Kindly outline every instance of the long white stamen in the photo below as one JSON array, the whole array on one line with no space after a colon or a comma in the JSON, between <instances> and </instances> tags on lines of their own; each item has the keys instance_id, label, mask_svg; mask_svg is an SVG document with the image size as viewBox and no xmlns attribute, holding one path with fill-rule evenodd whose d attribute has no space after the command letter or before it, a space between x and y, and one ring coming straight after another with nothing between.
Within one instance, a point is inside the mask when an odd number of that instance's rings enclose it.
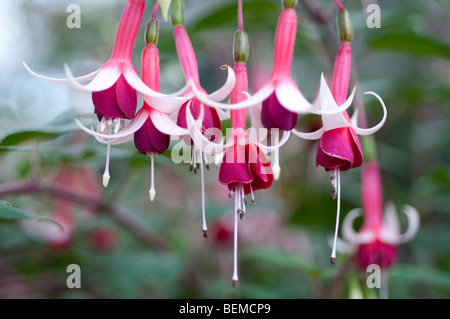
<instances>
[{"instance_id":1,"label":"long white stamen","mask_svg":"<svg viewBox=\"0 0 450 319\"><path fill-rule=\"evenodd\" d=\"M118 119L114 119L115 126L114 127L114 134L117 134L119 132L120 126L120 120Z\"/></svg>"},{"instance_id":2,"label":"long white stamen","mask_svg":"<svg viewBox=\"0 0 450 319\"><path fill-rule=\"evenodd\" d=\"M205 202L205 192L204 177L203 160L201 152L201 150L199 150L200 167L201 177L201 182L202 202L202 216L203 230L203 234L204 238L207 238L207 225L206 221Z\"/></svg>"},{"instance_id":3,"label":"long white stamen","mask_svg":"<svg viewBox=\"0 0 450 319\"><path fill-rule=\"evenodd\" d=\"M204 151L203 153L204 157L204 161L206 169L209 170L209 167L207 155Z\"/></svg>"},{"instance_id":4,"label":"long white stamen","mask_svg":"<svg viewBox=\"0 0 450 319\"><path fill-rule=\"evenodd\" d=\"M246 205L245 192L244 187L242 184L241 191L241 202L240 200L242 207L242 212L240 216L241 220L242 219L246 212Z\"/></svg>"},{"instance_id":5,"label":"long white stamen","mask_svg":"<svg viewBox=\"0 0 450 319\"><path fill-rule=\"evenodd\" d=\"M195 146L192 146L191 149L191 158L190 171L192 172L193 169L195 164L194 160L195 156Z\"/></svg>"},{"instance_id":6,"label":"long white stamen","mask_svg":"<svg viewBox=\"0 0 450 319\"><path fill-rule=\"evenodd\" d=\"M253 204L257 204L256 203L253 191L251 184L250 183L250 187L252 202Z\"/></svg>"},{"instance_id":7,"label":"long white stamen","mask_svg":"<svg viewBox=\"0 0 450 319\"><path fill-rule=\"evenodd\" d=\"M156 194L154 183L154 153L150 154L151 160L151 186L149 191L150 201L154 201Z\"/></svg>"},{"instance_id":8,"label":"long white stamen","mask_svg":"<svg viewBox=\"0 0 450 319\"><path fill-rule=\"evenodd\" d=\"M336 178L337 198L337 210L336 221L334 238L333 242L333 246L331 256L331 263L334 264L335 262L336 254L336 250L338 231L339 224L340 206L340 194L341 190L340 183L340 168L336 169Z\"/></svg>"},{"instance_id":9,"label":"long white stamen","mask_svg":"<svg viewBox=\"0 0 450 319\"><path fill-rule=\"evenodd\" d=\"M234 240L233 261L233 272L232 283L233 287L235 287L237 282L238 282L238 264L237 260L238 238L238 218L240 206L239 208L240 201L239 200L240 189L241 185L238 185L235 190L235 199L234 220Z\"/></svg>"},{"instance_id":10,"label":"long white stamen","mask_svg":"<svg viewBox=\"0 0 450 319\"><path fill-rule=\"evenodd\" d=\"M279 148L276 148L274 151L274 163L272 166L274 180L278 180L279 178L281 169L279 163ZM272 130L273 138L273 145L278 145L279 143L279 133L278 129L274 129Z\"/></svg>"},{"instance_id":11,"label":"long white stamen","mask_svg":"<svg viewBox=\"0 0 450 319\"><path fill-rule=\"evenodd\" d=\"M103 176L103 186L106 188L108 185L110 178L109 169L110 153L111 145L111 141L109 138L107 145L107 152L106 157L105 170ZM111 127L109 127L108 132L111 133Z\"/></svg>"}]
</instances>

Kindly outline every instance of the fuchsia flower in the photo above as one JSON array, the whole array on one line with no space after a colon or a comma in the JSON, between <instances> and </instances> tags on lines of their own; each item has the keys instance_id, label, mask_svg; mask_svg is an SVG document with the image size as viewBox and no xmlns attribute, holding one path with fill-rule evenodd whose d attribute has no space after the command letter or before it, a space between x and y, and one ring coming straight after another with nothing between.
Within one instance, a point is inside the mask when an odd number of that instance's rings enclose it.
<instances>
[{"instance_id":1,"label":"fuchsia flower","mask_svg":"<svg viewBox=\"0 0 450 319\"><path fill-rule=\"evenodd\" d=\"M303 96L297 86L291 77L291 67L297 29L297 15L295 9L296 1L284 1L284 9L280 15L277 26L274 51L273 70L271 78L269 82L261 88L250 98L239 103L231 105L227 105L209 100L208 97L199 90L193 89L197 97L200 101L216 108L231 109L237 109L246 107L261 108L260 114L262 123L264 127L271 130L272 143L278 146L280 139L280 130L287 132L287 138L290 131L297 125L298 113L306 113L311 109L311 105ZM274 177L278 179L280 173L279 158L279 148L274 148L274 163L272 164Z\"/></svg>"},{"instance_id":2,"label":"fuchsia flower","mask_svg":"<svg viewBox=\"0 0 450 319\"><path fill-rule=\"evenodd\" d=\"M101 68L87 75L74 78L69 68L65 66L67 79L58 79L46 77L35 73L24 63L25 68L33 75L38 78L49 82L65 84L71 84L74 88L93 92L93 99L96 109L95 111L98 115L113 118L132 118L136 110L134 95L136 90L140 92L146 101L159 110L167 112L172 112L180 107L187 99L163 94L155 91L147 87L140 78L131 62L132 51L134 44L142 19L145 7L146 0L128 0L126 4L120 20L111 57ZM78 83L93 80L88 84L83 86Z\"/></svg>"},{"instance_id":3,"label":"fuchsia flower","mask_svg":"<svg viewBox=\"0 0 450 319\"><path fill-rule=\"evenodd\" d=\"M357 135L369 135L374 133L382 127L386 119L386 108L381 98L374 92L364 93L373 95L380 101L383 111L383 118L376 126L367 129L358 127L356 123L356 116L351 120L346 111L351 106L356 87L347 100L347 95L350 78L351 64L351 48L350 43L352 36L352 28L348 12L343 8L339 1L335 1L339 7L338 18L338 24L340 31L341 44L335 59L333 74L332 92L330 91L322 73L319 93L313 104L312 112L321 114L323 126L319 130L309 133L303 133L293 130L294 134L302 138L311 140L319 139L316 157L316 166L322 166L327 171L331 171L332 193L333 197L337 197L337 209L336 224L333 248L331 256L331 263L335 261L340 208L340 172L361 166L363 162L363 156L361 146Z\"/></svg>"},{"instance_id":4,"label":"fuchsia flower","mask_svg":"<svg viewBox=\"0 0 450 319\"><path fill-rule=\"evenodd\" d=\"M122 138L130 135L143 125L148 116L148 112L142 111L135 115L137 99L136 90L140 92L146 103L151 104L152 108L164 113L169 113L177 110L188 98L163 94L155 91L148 87L140 78L131 62L132 50L142 19L145 7L146 0L128 0L119 23L113 50L111 57L99 70L85 76L74 78L69 68L65 66L67 79L55 79L39 75L30 70L24 62L26 69L37 78L54 83L70 84L77 89L91 91L96 113L100 121L97 130L100 138L107 141L107 156L103 181L104 187L108 185L110 177L109 172L109 164L110 146L123 142ZM118 130L124 125L123 119L132 119L129 125L119 134ZM95 132L85 128L77 119L76 121L82 129L95 136ZM84 82L92 80L89 84L82 86L79 82Z\"/></svg>"},{"instance_id":5,"label":"fuchsia flower","mask_svg":"<svg viewBox=\"0 0 450 319\"><path fill-rule=\"evenodd\" d=\"M355 258L358 267L365 271L370 264L376 264L383 268L387 268L393 265L397 258L397 245L405 243L411 240L417 232L420 224L418 212L412 207L408 205L403 206L403 210L408 219L408 229L402 234L400 234L399 222L395 208L393 204L388 204L385 209L384 220L383 219L383 202L382 185L380 173L380 169L376 160L371 160L363 167L362 176L361 194L362 198L362 208L364 220L362 227L358 232L354 231L352 226L355 219L362 214L360 209L355 209L348 213L343 222L343 236L351 245L350 249L356 252Z\"/></svg>"},{"instance_id":6,"label":"fuchsia flower","mask_svg":"<svg viewBox=\"0 0 450 319\"><path fill-rule=\"evenodd\" d=\"M144 100L143 106L138 112L127 128L120 132L110 135L93 132L82 126L81 128L96 137L100 142L105 143L104 138L108 145L115 144L120 144L134 139L135 146L140 153L151 157L151 186L149 192L150 200L153 201L156 194L154 183L154 157L166 151L169 146L171 136L178 136L190 134L189 130L181 128L175 124L167 113L154 108ZM146 45L143 50L141 58L142 75L142 79L145 85L156 92L159 91L159 83L160 79L159 66L159 54L156 44L158 40L158 22L156 18L158 7L158 1L153 10L152 18L147 25L146 34Z\"/></svg>"},{"instance_id":7,"label":"fuchsia flower","mask_svg":"<svg viewBox=\"0 0 450 319\"><path fill-rule=\"evenodd\" d=\"M203 119L201 128L201 132L205 135L212 141L219 140L221 132L221 119L226 118L225 114L221 112L220 117L217 110L208 106L208 103L202 104L202 102L195 97L192 90L199 91L213 101L220 101L224 99L229 95L235 84L235 78L232 70L228 67L228 75L226 83L219 89L215 92L209 95L205 91L200 84L197 59L191 42L188 34L183 25L184 21L183 14L184 10L182 1L174 1L172 4L172 21L174 28L173 32L177 51L181 66L182 67L187 85L186 90L183 95L189 98L180 108L177 118L177 124L181 127L188 128L188 124L186 118L187 108L194 119L198 120L201 109L203 107ZM196 157L193 151L193 165L196 164ZM186 140L185 141L192 144L192 141Z\"/></svg>"},{"instance_id":8,"label":"fuchsia flower","mask_svg":"<svg viewBox=\"0 0 450 319\"><path fill-rule=\"evenodd\" d=\"M243 185L243 195L247 195L258 189L265 189L270 187L273 181L273 176L269 162L264 154L256 143L250 141L250 136L247 132L246 121L247 110L245 108L237 110L230 110L232 133L228 140L227 147L220 167L219 176L219 181L223 184L227 184L230 191L236 191L236 187ZM236 77L236 84L230 96L230 104L238 103L248 98L243 92L248 92L248 83L247 70L244 62L237 61L233 69Z\"/></svg>"},{"instance_id":9,"label":"fuchsia flower","mask_svg":"<svg viewBox=\"0 0 450 319\"><path fill-rule=\"evenodd\" d=\"M271 187L273 180L273 174L270 164L265 155L256 144L249 141L250 137L246 130L246 117L247 111L245 108L238 110L231 110L231 121L232 131L227 143L227 145L219 173L219 179L220 183L228 185L229 190L234 192L235 203L234 216L235 214L234 233L234 257L233 286L235 286L238 280L237 263L237 217L242 218L245 213L246 205L245 195L251 194L253 203L255 203L253 191L259 189L265 189ZM236 103L248 97L242 92L247 92L248 88L247 73L245 62L237 61L234 68L237 81L230 98L230 103Z\"/></svg>"},{"instance_id":10,"label":"fuchsia flower","mask_svg":"<svg viewBox=\"0 0 450 319\"><path fill-rule=\"evenodd\" d=\"M350 46L343 42L337 55L333 78L333 95L331 92L322 74L319 95L313 103L314 108L322 115L322 120L323 126L317 131L310 133L303 133L293 130L293 133L301 138L310 140L319 139L319 142L316 155L316 165L321 166L328 171L338 169L342 171L361 166L363 161L363 157L360 143L357 135L369 135L375 133L383 126L387 116L386 112L386 108L380 97L375 92L367 92L364 94L371 94L378 98L383 109L383 117L381 121L373 127L368 129L360 128L349 117L346 110L352 104L356 87L346 101L346 97L350 70L351 53ZM343 82L347 83L346 87Z\"/></svg>"}]
</instances>

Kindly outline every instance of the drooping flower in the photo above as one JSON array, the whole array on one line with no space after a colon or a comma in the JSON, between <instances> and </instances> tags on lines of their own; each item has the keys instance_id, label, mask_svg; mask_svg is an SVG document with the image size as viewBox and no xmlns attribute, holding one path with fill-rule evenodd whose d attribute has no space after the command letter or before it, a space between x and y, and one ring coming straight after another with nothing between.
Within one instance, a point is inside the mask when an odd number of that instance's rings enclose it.
<instances>
[{"instance_id":1,"label":"drooping flower","mask_svg":"<svg viewBox=\"0 0 450 319\"><path fill-rule=\"evenodd\" d=\"M359 128L356 123L356 118L352 121L346 111L352 104L355 88L347 100L351 66L351 48L350 44L353 34L351 21L348 12L342 7L340 1L335 1L339 8L338 15L338 24L341 43L335 59L333 74L332 92L328 87L323 75L321 77L319 93L313 104L312 112L320 114L322 119L323 126L317 131L310 133L303 133L293 130L294 134L302 138L311 140L319 139L316 155L316 166L322 166L327 171L331 171L332 194L334 199L337 195L337 206L336 223L333 248L331 255L331 264L335 262L340 209L340 172L361 166L363 162L362 149L357 135L369 135L374 133L382 127L386 119L386 109L383 101L375 92L368 92L364 93L374 95L381 103L383 110L383 118L376 126L367 129Z\"/></svg>"},{"instance_id":2,"label":"drooping flower","mask_svg":"<svg viewBox=\"0 0 450 319\"><path fill-rule=\"evenodd\" d=\"M385 207L383 221L383 197L382 184L379 165L376 160L371 160L363 166L361 178L361 190L362 202L363 224L358 232L353 231L353 223L356 218L361 215L361 209L357 209L353 210L347 214L343 222L343 227L342 234L344 239L350 243L350 250L355 253L355 260L358 267L365 272L369 265L375 264L383 268L389 268L396 262L397 256L397 245L405 243L411 240L417 232L420 224L418 212L412 207L406 204L402 209L408 220L408 228L402 235L400 232L400 224L394 204L390 203Z\"/></svg>"},{"instance_id":3,"label":"drooping flower","mask_svg":"<svg viewBox=\"0 0 450 319\"><path fill-rule=\"evenodd\" d=\"M149 88L140 78L131 62L132 50L142 19L145 7L146 0L128 0L126 4L120 20L111 57L101 68L85 76L74 78L67 64L65 67L67 78L62 80L39 75L30 70L24 62L24 66L31 74L40 79L55 83L70 84L74 88L91 92L95 110L100 122L96 129L98 133L108 137L102 137L107 143L107 149L105 169L103 177L103 186L107 186L110 180L109 165L110 148L115 138L115 143L123 142L118 137L127 136L141 126L145 121L148 114L141 112L135 116L137 100L136 91L140 92L144 100L154 108L162 112L168 113L176 111L189 98L163 94ZM116 134L124 124L123 119L132 119L129 126L120 135ZM88 84L83 86L79 83L93 80ZM89 134L93 133L85 129ZM155 7L159 6L158 1ZM80 126L80 122L76 120Z\"/></svg>"},{"instance_id":4,"label":"drooping flower","mask_svg":"<svg viewBox=\"0 0 450 319\"><path fill-rule=\"evenodd\" d=\"M173 33L176 47L179 59L186 81L186 89L182 95L188 99L181 107L177 116L177 124L182 128L188 129L189 133L184 139L187 145L192 145L191 154L192 154L190 170L196 173L200 168L201 182L202 204L203 236L207 238L207 229L205 213L205 203L204 174L203 163L205 160L206 168L210 169L204 157L208 154L203 152L204 146L203 138L197 139L193 138L197 129L207 138L207 144L211 141L218 141L221 137L221 121L225 116L223 111L219 116L218 111L199 101L193 94L191 85L202 92L206 95L206 92L200 85L197 60L193 47L188 34L184 26L184 4L183 0L173 0L171 8L171 16L174 27ZM229 67L225 67L228 69L228 75L226 83L219 89L208 96L208 98L214 101L220 101L224 99L229 95L235 84L235 78L233 70ZM196 121L201 123L199 128L191 125Z\"/></svg>"},{"instance_id":5,"label":"drooping flower","mask_svg":"<svg viewBox=\"0 0 450 319\"><path fill-rule=\"evenodd\" d=\"M296 1L287 1L283 1L284 8L280 15L277 26L275 40L273 67L272 75L269 82L262 87L250 98L233 105L226 105L209 100L207 96L193 87L194 92L199 100L215 108L232 109L237 109L245 107L258 107L262 103L260 115L262 124L265 128L269 129L273 144L277 145L280 140L280 133L283 131L289 131L293 129L297 123L299 113L306 113L310 110L311 105L303 96L291 76L291 67L297 31L297 15L295 9ZM278 179L280 172L278 148L274 149L274 162L272 165L275 179Z\"/></svg>"},{"instance_id":6,"label":"drooping flower","mask_svg":"<svg viewBox=\"0 0 450 319\"><path fill-rule=\"evenodd\" d=\"M220 165L219 178L220 183L228 186L230 193L230 199L234 195L234 264L232 282L234 287L238 281L237 252L238 230L238 217L242 218L245 213L247 203L245 199L245 195L251 194L252 202L255 203L253 191L260 189L267 189L273 184L273 174L271 166L265 155L261 150L257 142L251 140L247 130L246 117L247 119L247 108L235 109L230 111L231 123L231 133L228 139L222 161ZM230 104L238 103L247 99L248 85L248 78L246 65L249 50L248 37L243 27L242 0L238 1L238 29L235 33L234 40L234 59L235 65L233 69L236 77L236 83L230 95Z\"/></svg>"},{"instance_id":7,"label":"drooping flower","mask_svg":"<svg viewBox=\"0 0 450 319\"><path fill-rule=\"evenodd\" d=\"M133 139L136 149L142 154L150 156L151 160L151 186L149 192L150 200L153 201L156 194L154 183L154 157L165 152L168 148L170 143L170 137L190 134L189 130L181 128L175 124L167 113L154 108L144 100L143 106L138 112L131 123L123 131L110 135L105 135L91 131L82 126L80 127L98 138L100 142L104 142L105 138L108 145L123 143ZM159 55L158 50L156 45L158 40L159 30L158 22L156 18L157 11L159 6L157 1L153 10L152 18L147 25L146 32L146 44L142 52L141 60L142 76L143 82L151 89L158 93L160 78Z\"/></svg>"},{"instance_id":8,"label":"drooping flower","mask_svg":"<svg viewBox=\"0 0 450 319\"><path fill-rule=\"evenodd\" d=\"M73 77L72 73L66 64L65 68L67 77L62 79L45 77L34 72L24 63L25 68L34 76L42 80L55 83L66 84L70 84L77 89L94 92L93 99L96 106L96 113L105 117L116 118L131 118L134 113L132 111L134 98L132 93L133 89L139 91L145 100L155 108L167 112L172 112L180 107L186 100L185 98L172 96L157 92L151 89L143 83L131 62L132 51L134 44L142 19L145 7L146 0L128 0L124 8L117 31L113 51L111 57L101 68L87 75L79 77ZM84 86L79 83L90 81L90 83ZM134 104L134 111L136 107Z\"/></svg>"},{"instance_id":9,"label":"drooping flower","mask_svg":"<svg viewBox=\"0 0 450 319\"><path fill-rule=\"evenodd\" d=\"M222 112L219 114L216 109L209 107L207 103L203 103L194 97L193 89L200 91L213 101L219 101L223 100L229 95L235 84L235 77L231 68L227 67L228 71L228 75L226 83L221 88L209 95L207 95L206 91L201 87L199 78L197 58L187 31L184 26L184 9L182 0L177 0L172 3L171 11L172 21L174 28L173 34L180 63L187 83L186 90L182 95L189 98L180 108L177 118L177 123L180 127L187 128L186 115L188 109L194 119L198 119L200 113L200 109L203 108L204 116L201 129L202 133L208 137L212 141L216 141L220 139L221 125L221 121L226 115ZM187 142L192 144L192 141L186 140ZM193 154L195 165L195 160L194 151Z\"/></svg>"}]
</instances>

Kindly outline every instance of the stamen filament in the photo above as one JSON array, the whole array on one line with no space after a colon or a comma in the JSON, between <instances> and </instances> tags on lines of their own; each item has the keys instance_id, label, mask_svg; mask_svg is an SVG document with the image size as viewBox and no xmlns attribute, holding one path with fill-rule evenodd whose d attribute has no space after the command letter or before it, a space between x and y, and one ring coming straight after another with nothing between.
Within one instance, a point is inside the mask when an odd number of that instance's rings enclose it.
<instances>
[{"instance_id":1,"label":"stamen filament","mask_svg":"<svg viewBox=\"0 0 450 319\"><path fill-rule=\"evenodd\" d=\"M281 169L279 163L279 148L276 148L274 151L274 163L272 166L274 180L278 180L279 178ZM272 132L272 138L273 144L271 145L278 145L279 143L279 133L278 129L273 129Z\"/></svg>"},{"instance_id":2,"label":"stamen filament","mask_svg":"<svg viewBox=\"0 0 450 319\"><path fill-rule=\"evenodd\" d=\"M106 161L105 166L105 170L103 176L103 186L106 188L108 186L110 178L109 170L110 154L111 145L111 141L112 140L108 139L107 148ZM111 134L111 126L109 126L108 129L108 133Z\"/></svg>"},{"instance_id":3,"label":"stamen filament","mask_svg":"<svg viewBox=\"0 0 450 319\"><path fill-rule=\"evenodd\" d=\"M204 178L203 159L201 150L199 150L200 167L201 177L201 182L202 202L202 213L203 233L203 237L206 238L208 237L207 234L206 211L205 213L205 193Z\"/></svg>"},{"instance_id":4,"label":"stamen filament","mask_svg":"<svg viewBox=\"0 0 450 319\"><path fill-rule=\"evenodd\" d=\"M234 238L233 259L233 270L232 283L233 287L235 287L237 282L238 282L238 264L237 260L238 238L238 218L240 207L239 208L240 201L239 199L241 191L241 185L238 185L235 190L235 200L234 221Z\"/></svg>"},{"instance_id":5,"label":"stamen filament","mask_svg":"<svg viewBox=\"0 0 450 319\"><path fill-rule=\"evenodd\" d=\"M254 196L253 190L251 185L250 183L250 187L252 202L253 204L257 204L256 203Z\"/></svg>"},{"instance_id":6,"label":"stamen filament","mask_svg":"<svg viewBox=\"0 0 450 319\"><path fill-rule=\"evenodd\" d=\"M154 183L154 153L150 154L151 160L151 187L149 191L150 200L153 201L154 201L156 193Z\"/></svg>"},{"instance_id":7,"label":"stamen filament","mask_svg":"<svg viewBox=\"0 0 450 319\"><path fill-rule=\"evenodd\" d=\"M335 264L336 254L336 249L338 232L340 211L340 195L341 191L340 182L340 169L338 168L336 169L335 170L336 174L336 178L337 198L337 210L336 221L334 238L333 242L333 246L331 256L331 264Z\"/></svg>"}]
</instances>

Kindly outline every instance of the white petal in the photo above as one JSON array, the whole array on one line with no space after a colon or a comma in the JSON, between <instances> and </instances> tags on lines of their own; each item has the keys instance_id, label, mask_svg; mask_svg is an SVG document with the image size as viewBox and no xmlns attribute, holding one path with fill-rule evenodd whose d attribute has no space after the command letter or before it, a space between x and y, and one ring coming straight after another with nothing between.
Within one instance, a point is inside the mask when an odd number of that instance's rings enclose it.
<instances>
[{"instance_id":1,"label":"white petal","mask_svg":"<svg viewBox=\"0 0 450 319\"><path fill-rule=\"evenodd\" d=\"M235 104L221 103L210 99L208 95L199 90L191 80L190 82L191 87L197 99L206 105L210 107L225 109L234 110L251 107L251 106L256 105L260 103L266 99L273 93L274 89L272 83L269 84L263 87L255 94L250 98L241 102Z\"/></svg>"},{"instance_id":2,"label":"white petal","mask_svg":"<svg viewBox=\"0 0 450 319\"><path fill-rule=\"evenodd\" d=\"M69 84L70 80L66 78L56 78L48 77L38 74L31 70L25 62L22 62L26 70L33 76L41 80L48 82L59 84ZM101 69L99 69L95 71L86 75L74 78L77 82L85 82L91 80L99 73Z\"/></svg>"},{"instance_id":3,"label":"white petal","mask_svg":"<svg viewBox=\"0 0 450 319\"><path fill-rule=\"evenodd\" d=\"M383 223L384 227L391 233L396 234L400 234L400 224L399 220L395 206L392 202L388 202L390 203L387 203L384 210Z\"/></svg>"},{"instance_id":4,"label":"white petal","mask_svg":"<svg viewBox=\"0 0 450 319\"><path fill-rule=\"evenodd\" d=\"M312 105L305 99L301 93L298 88L291 79L282 80L278 82L275 90L277 99L282 106L289 111L296 113L307 113L311 108L312 110Z\"/></svg>"},{"instance_id":5,"label":"white petal","mask_svg":"<svg viewBox=\"0 0 450 319\"><path fill-rule=\"evenodd\" d=\"M226 148L223 144L223 139L218 143L214 143L209 140L201 133L202 122L204 117L204 109L202 105L199 116L196 121L189 110L189 105L186 112L186 119L190 135L196 147L200 149L205 153L209 155L215 155L224 152Z\"/></svg>"},{"instance_id":6,"label":"white petal","mask_svg":"<svg viewBox=\"0 0 450 319\"><path fill-rule=\"evenodd\" d=\"M404 205L403 210L407 217L408 221L408 228L403 234L393 233L388 230L390 228L387 228L381 232L380 236L380 240L393 244L402 244L407 242L411 240L416 234L419 228L420 224L419 215L416 209L408 205Z\"/></svg>"},{"instance_id":7,"label":"white petal","mask_svg":"<svg viewBox=\"0 0 450 319\"><path fill-rule=\"evenodd\" d=\"M378 131L384 124L386 120L387 116L387 110L383 101L380 96L373 92L369 91L370 92L366 92L363 94L369 94L373 95L380 101L383 111L383 117L382 119L378 124L371 128L366 129L360 128L355 125L352 125L352 127L357 134L360 135L370 135Z\"/></svg>"},{"instance_id":8,"label":"white petal","mask_svg":"<svg viewBox=\"0 0 450 319\"><path fill-rule=\"evenodd\" d=\"M118 145L123 144L131 141L134 139L134 135L132 134L129 135L124 137L116 138L111 140L107 140L103 138L100 138L96 136L94 136L97 141L102 144L103 144Z\"/></svg>"},{"instance_id":9,"label":"white petal","mask_svg":"<svg viewBox=\"0 0 450 319\"><path fill-rule=\"evenodd\" d=\"M229 119L230 119L230 113L228 112L226 112L221 109L216 109L217 112L219 117L219 120L222 121Z\"/></svg>"},{"instance_id":10,"label":"white petal","mask_svg":"<svg viewBox=\"0 0 450 319\"><path fill-rule=\"evenodd\" d=\"M316 140L321 138L323 134L324 130L325 131L323 127L321 127L321 128L313 132L306 133L300 132L294 129L291 132L295 135L303 139L310 140Z\"/></svg>"},{"instance_id":11,"label":"white petal","mask_svg":"<svg viewBox=\"0 0 450 319\"><path fill-rule=\"evenodd\" d=\"M322 72L321 76L319 92L312 104L312 108L310 111L311 113L315 113L319 114L319 112L333 111L338 108L338 107L324 77L323 73Z\"/></svg>"},{"instance_id":12,"label":"white petal","mask_svg":"<svg viewBox=\"0 0 450 319\"><path fill-rule=\"evenodd\" d=\"M260 143L258 145L265 153L274 151L278 149L286 143L290 136L290 131L283 131L283 135L279 143L275 145L271 146L267 146Z\"/></svg>"},{"instance_id":13,"label":"white petal","mask_svg":"<svg viewBox=\"0 0 450 319\"><path fill-rule=\"evenodd\" d=\"M232 68L226 65L225 65L221 67L222 70L227 69L228 71L227 79L223 86L221 88L214 92L208 95L209 99L218 102L216 101L221 101L228 97L231 92L235 86L236 80L234 72Z\"/></svg>"},{"instance_id":14,"label":"white petal","mask_svg":"<svg viewBox=\"0 0 450 319\"><path fill-rule=\"evenodd\" d=\"M250 107L249 110L250 117L251 123L251 127L248 129L249 133L249 141L255 143L259 143L266 139L268 133L268 129L263 126L261 119L261 103L258 104Z\"/></svg>"},{"instance_id":15,"label":"white petal","mask_svg":"<svg viewBox=\"0 0 450 319\"><path fill-rule=\"evenodd\" d=\"M329 109L325 110L321 109L317 110L317 114L324 115L331 115L341 113L347 110L351 105L353 101L354 96L356 91L356 86L355 86L352 92L346 101L342 105L338 106L335 103L336 107L334 109L328 105Z\"/></svg>"},{"instance_id":16,"label":"white petal","mask_svg":"<svg viewBox=\"0 0 450 319\"><path fill-rule=\"evenodd\" d=\"M169 135L174 136L189 135L189 130L180 127L175 123L172 120L167 114L156 110L153 110L150 114L151 119L156 128L161 132L166 134Z\"/></svg>"},{"instance_id":17,"label":"white petal","mask_svg":"<svg viewBox=\"0 0 450 319\"><path fill-rule=\"evenodd\" d=\"M361 215L361 209L358 208L351 211L347 214L343 222L342 227L342 234L345 239L349 242L355 244L362 244L369 243L375 240L375 234L371 232L366 231L357 233L353 228L353 223L356 218Z\"/></svg>"},{"instance_id":18,"label":"white petal","mask_svg":"<svg viewBox=\"0 0 450 319\"><path fill-rule=\"evenodd\" d=\"M352 115L351 120L351 121L354 126L355 126L359 125L357 124L358 122L359 110L357 107Z\"/></svg>"},{"instance_id":19,"label":"white petal","mask_svg":"<svg viewBox=\"0 0 450 319\"><path fill-rule=\"evenodd\" d=\"M125 137L130 135L137 131L145 122L149 115L148 111L144 109L144 110L138 112L129 124L122 130L115 134L108 135L99 133L86 127L76 118L75 121L81 129L89 134L100 138L113 139Z\"/></svg>"},{"instance_id":20,"label":"white petal","mask_svg":"<svg viewBox=\"0 0 450 319\"><path fill-rule=\"evenodd\" d=\"M96 75L90 83L84 86L80 84L72 74L67 64L63 65L70 85L74 88L80 90L91 91L100 91L105 90L109 88L117 81L121 74L119 68L113 65L105 64Z\"/></svg>"},{"instance_id":21,"label":"white petal","mask_svg":"<svg viewBox=\"0 0 450 319\"><path fill-rule=\"evenodd\" d=\"M127 82L135 89L142 94L144 100L153 108L165 113L171 113L177 110L187 101L192 97L177 97L157 92L149 88L141 79L133 67L129 67L124 69L123 74Z\"/></svg>"},{"instance_id":22,"label":"white petal","mask_svg":"<svg viewBox=\"0 0 450 319\"><path fill-rule=\"evenodd\" d=\"M355 250L355 245L344 240L339 238L337 238L336 249L339 252L345 254L352 254ZM329 236L327 239L328 245L331 247L333 247L334 241L333 243L334 237Z\"/></svg>"}]
</instances>

